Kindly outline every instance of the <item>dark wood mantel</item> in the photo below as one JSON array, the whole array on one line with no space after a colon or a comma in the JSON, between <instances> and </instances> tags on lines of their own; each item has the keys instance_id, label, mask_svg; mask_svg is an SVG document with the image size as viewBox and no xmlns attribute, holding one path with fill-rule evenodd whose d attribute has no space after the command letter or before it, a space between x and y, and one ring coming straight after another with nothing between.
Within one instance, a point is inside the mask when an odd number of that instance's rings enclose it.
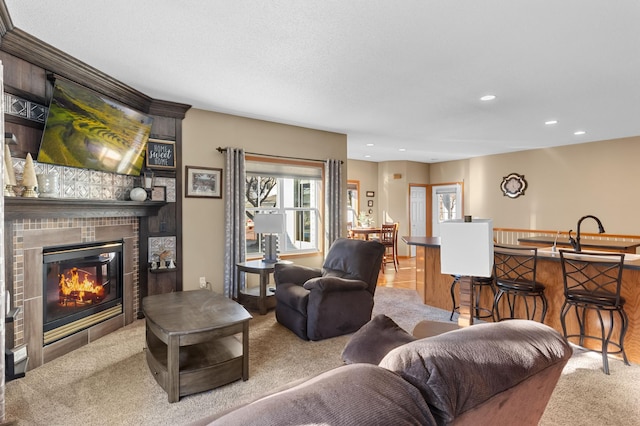
<instances>
[{"instance_id":1,"label":"dark wood mantel","mask_svg":"<svg viewBox=\"0 0 640 426\"><path fill-rule=\"evenodd\" d=\"M101 200L50 198L40 198L4 197L5 208L4 217L5 221L19 219L73 218L117 217L144 216L157 216L159 209L167 203L160 201L145 201L141 202L131 201Z\"/></svg>"}]
</instances>

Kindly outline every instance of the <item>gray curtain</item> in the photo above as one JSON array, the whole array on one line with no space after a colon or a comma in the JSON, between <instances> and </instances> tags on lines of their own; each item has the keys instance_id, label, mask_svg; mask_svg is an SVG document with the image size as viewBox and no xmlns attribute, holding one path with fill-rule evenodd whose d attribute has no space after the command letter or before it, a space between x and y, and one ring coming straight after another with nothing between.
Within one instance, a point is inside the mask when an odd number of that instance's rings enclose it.
<instances>
[{"instance_id":1,"label":"gray curtain","mask_svg":"<svg viewBox=\"0 0 640 426\"><path fill-rule=\"evenodd\" d=\"M239 262L244 262L246 258L245 236L246 232L245 225L245 157L244 150L241 149L226 147L226 165L224 173L225 227L225 239L226 243L224 255L224 295L230 298L237 299L239 290L244 288L244 274L240 274L240 279L238 283L235 265Z\"/></svg>"},{"instance_id":2,"label":"gray curtain","mask_svg":"<svg viewBox=\"0 0 640 426\"><path fill-rule=\"evenodd\" d=\"M342 164L341 160L329 159L325 161L325 247L328 249L334 240L342 236L342 220L344 204L342 189Z\"/></svg>"}]
</instances>

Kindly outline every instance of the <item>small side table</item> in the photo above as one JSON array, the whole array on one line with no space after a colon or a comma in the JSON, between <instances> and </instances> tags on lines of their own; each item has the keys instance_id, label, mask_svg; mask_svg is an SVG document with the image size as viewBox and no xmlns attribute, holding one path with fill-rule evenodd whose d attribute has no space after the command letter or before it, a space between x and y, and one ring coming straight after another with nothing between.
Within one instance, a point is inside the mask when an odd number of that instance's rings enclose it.
<instances>
[{"instance_id":1,"label":"small side table","mask_svg":"<svg viewBox=\"0 0 640 426\"><path fill-rule=\"evenodd\" d=\"M262 260L250 260L252 261L240 262L236 264L237 281L239 282L241 272L259 274L260 278L259 288L250 289L246 288L239 292L239 302L244 306L248 308L257 310L261 315L265 315L269 309L275 308L276 303L274 293L267 288L269 280L269 275L274 272L276 263L283 263L290 264L290 261L279 261L275 263L269 263Z\"/></svg>"}]
</instances>

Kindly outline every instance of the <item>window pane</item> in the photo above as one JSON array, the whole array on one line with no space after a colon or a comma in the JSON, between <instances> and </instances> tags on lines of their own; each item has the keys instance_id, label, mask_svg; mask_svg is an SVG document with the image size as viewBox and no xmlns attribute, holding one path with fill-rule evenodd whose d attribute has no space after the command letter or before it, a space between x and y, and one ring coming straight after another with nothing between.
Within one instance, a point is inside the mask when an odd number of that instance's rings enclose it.
<instances>
[{"instance_id":1,"label":"window pane","mask_svg":"<svg viewBox=\"0 0 640 426\"><path fill-rule=\"evenodd\" d=\"M263 252L262 236L253 232L253 218L255 214L272 213L285 213L285 232L279 236L279 253L311 252L319 250L320 223L319 206L322 186L321 180L307 177L300 177L300 171L298 167L296 176L284 177L259 175L255 173L248 173L246 179L247 190L245 207L247 219L246 246L248 256L256 256ZM307 175L314 175L311 171Z\"/></svg>"},{"instance_id":2,"label":"window pane","mask_svg":"<svg viewBox=\"0 0 640 426\"><path fill-rule=\"evenodd\" d=\"M438 200L439 218L439 222L454 219L456 218L456 193L437 193Z\"/></svg>"}]
</instances>

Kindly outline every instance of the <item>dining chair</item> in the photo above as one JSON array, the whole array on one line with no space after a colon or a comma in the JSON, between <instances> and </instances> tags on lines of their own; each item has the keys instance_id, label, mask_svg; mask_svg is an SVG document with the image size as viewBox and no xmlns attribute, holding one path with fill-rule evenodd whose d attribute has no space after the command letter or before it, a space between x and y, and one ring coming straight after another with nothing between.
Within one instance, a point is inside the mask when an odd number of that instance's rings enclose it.
<instances>
[{"instance_id":1,"label":"dining chair","mask_svg":"<svg viewBox=\"0 0 640 426\"><path fill-rule=\"evenodd\" d=\"M387 263L393 263L396 273L398 270L399 264L397 252L397 244L398 222L391 224L382 224L379 238L379 242L385 246L385 251L381 267L382 267L383 271Z\"/></svg>"},{"instance_id":2,"label":"dining chair","mask_svg":"<svg viewBox=\"0 0 640 426\"><path fill-rule=\"evenodd\" d=\"M565 300L560 313L561 324L565 338L577 338L579 346L585 347L585 339L600 342L600 350L594 350L602 353L603 371L609 375L608 354L621 354L625 364L630 365L624 349L624 339L629 322L624 308L625 300L621 295L623 265L625 253L599 253L577 252L566 250L560 250L560 257L562 266L564 291ZM577 332L568 331L566 319L567 315L573 308L578 328ZM620 325L616 325L614 313L618 314ZM611 341L617 328L617 341ZM611 345L615 351L608 350ZM603 313L608 313L603 320Z\"/></svg>"},{"instance_id":3,"label":"dining chair","mask_svg":"<svg viewBox=\"0 0 640 426\"><path fill-rule=\"evenodd\" d=\"M537 254L537 248L533 247L509 245L502 245L494 244L494 277L497 291L494 300L494 319L499 321L508 318L522 318L523 314L525 319L538 320L543 323L546 315L548 303L544 292L545 286L536 280ZM538 299L541 303L541 312L537 319L538 305ZM506 304L506 316L501 315L501 309ZM501 304L503 296L506 296L506 303Z\"/></svg>"}]
</instances>

